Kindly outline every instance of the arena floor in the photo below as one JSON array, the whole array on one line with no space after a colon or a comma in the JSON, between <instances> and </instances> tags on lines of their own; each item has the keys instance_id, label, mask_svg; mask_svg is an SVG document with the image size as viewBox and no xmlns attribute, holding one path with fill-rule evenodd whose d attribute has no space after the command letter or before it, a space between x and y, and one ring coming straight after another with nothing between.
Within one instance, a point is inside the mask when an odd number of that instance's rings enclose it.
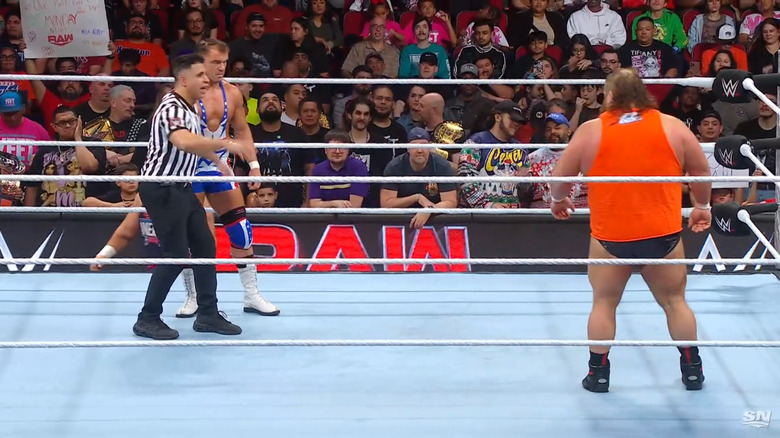
<instances>
[{"instance_id":1,"label":"arena floor","mask_svg":"<svg viewBox=\"0 0 780 438\"><path fill-rule=\"evenodd\" d=\"M270 437L420 437L658 437L714 438L780 436L780 423L761 429L743 425L743 411L780 411L780 349L703 349L705 390L687 393L681 383L676 348L617 348L613 352L611 393L591 394L579 386L587 368L588 350L581 347L451 348L318 347L200 348L119 348L31 350L7 349L0 351L0 431L2 437ZM293 274L260 276L267 297L282 309L282 316L271 318L241 313L242 295L237 274L220 275L221 308L245 330L240 339L583 339L590 305L589 283L584 275L395 274ZM148 281L148 274L5 274L0 276L0 341L86 340L139 340L130 332ZM780 283L772 274L691 276L688 296L697 315L702 340L780 340ZM664 316L639 278L632 278L618 317L618 339L668 340ZM165 308L165 321L181 332L181 339L225 339L191 331L192 321L172 317L185 295L179 281Z\"/></svg>"}]
</instances>

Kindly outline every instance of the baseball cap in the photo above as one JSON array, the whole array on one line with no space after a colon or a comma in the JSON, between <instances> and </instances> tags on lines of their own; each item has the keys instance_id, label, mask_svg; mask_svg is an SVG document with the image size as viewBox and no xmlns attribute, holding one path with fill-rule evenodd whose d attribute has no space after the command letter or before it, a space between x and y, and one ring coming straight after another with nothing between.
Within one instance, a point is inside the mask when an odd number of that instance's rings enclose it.
<instances>
[{"instance_id":1,"label":"baseball cap","mask_svg":"<svg viewBox=\"0 0 780 438\"><path fill-rule=\"evenodd\" d=\"M384 60L381 54L376 52L373 52L366 56L365 60L366 62L370 59L376 59L384 62Z\"/></svg>"},{"instance_id":2,"label":"baseball cap","mask_svg":"<svg viewBox=\"0 0 780 438\"><path fill-rule=\"evenodd\" d=\"M432 52L424 52L420 57L419 63L426 63L436 65L438 65L438 58L436 54Z\"/></svg>"},{"instance_id":3,"label":"baseball cap","mask_svg":"<svg viewBox=\"0 0 780 438\"><path fill-rule=\"evenodd\" d=\"M21 111L23 108L22 99L20 95L16 92L10 91L12 92L7 92L0 95L0 113L8 113Z\"/></svg>"},{"instance_id":4,"label":"baseball cap","mask_svg":"<svg viewBox=\"0 0 780 438\"><path fill-rule=\"evenodd\" d=\"M499 114L509 114L512 120L522 123L527 122L526 118L523 114L523 110L512 101L510 100L506 100L499 103L494 106L494 113Z\"/></svg>"},{"instance_id":5,"label":"baseball cap","mask_svg":"<svg viewBox=\"0 0 780 438\"><path fill-rule=\"evenodd\" d=\"M248 16L246 20L246 24L249 24L254 21L262 21L264 24L266 21L265 17L262 14L258 13L253 13Z\"/></svg>"},{"instance_id":6,"label":"baseball cap","mask_svg":"<svg viewBox=\"0 0 780 438\"><path fill-rule=\"evenodd\" d=\"M718 27L717 36L718 41L733 41L736 37L736 31L734 27L730 24L726 23Z\"/></svg>"},{"instance_id":7,"label":"baseball cap","mask_svg":"<svg viewBox=\"0 0 780 438\"><path fill-rule=\"evenodd\" d=\"M716 119L720 122L722 123L722 119L721 116L718 111L714 110L710 110L704 111L701 115L699 119L699 124L704 119L710 117L712 117Z\"/></svg>"},{"instance_id":8,"label":"baseball cap","mask_svg":"<svg viewBox=\"0 0 780 438\"><path fill-rule=\"evenodd\" d=\"M555 122L557 124L565 124L566 126L570 126L569 120L563 114L559 113L551 113L547 116L546 120Z\"/></svg>"},{"instance_id":9,"label":"baseball cap","mask_svg":"<svg viewBox=\"0 0 780 438\"><path fill-rule=\"evenodd\" d=\"M475 64L468 63L462 65L459 70L459 76L461 76L465 74L471 74L475 76L476 77L478 77L478 69Z\"/></svg>"},{"instance_id":10,"label":"baseball cap","mask_svg":"<svg viewBox=\"0 0 780 438\"><path fill-rule=\"evenodd\" d=\"M409 132L408 139L410 142L414 140L423 140L430 141L431 138L429 133L424 129L419 127L415 127Z\"/></svg>"}]
</instances>

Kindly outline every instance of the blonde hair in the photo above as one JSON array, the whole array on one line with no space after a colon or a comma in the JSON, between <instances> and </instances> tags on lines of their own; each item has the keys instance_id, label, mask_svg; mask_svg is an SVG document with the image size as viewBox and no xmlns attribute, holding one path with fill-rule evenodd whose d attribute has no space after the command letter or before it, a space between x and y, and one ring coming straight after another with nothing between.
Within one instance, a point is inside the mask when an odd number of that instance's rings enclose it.
<instances>
[{"instance_id":1,"label":"blonde hair","mask_svg":"<svg viewBox=\"0 0 780 438\"><path fill-rule=\"evenodd\" d=\"M201 56L208 54L211 50L215 50L221 53L225 53L229 52L229 48L227 44L220 40L209 38L202 40L196 45L194 53Z\"/></svg>"},{"instance_id":2,"label":"blonde hair","mask_svg":"<svg viewBox=\"0 0 780 438\"><path fill-rule=\"evenodd\" d=\"M604 92L605 98L611 91L612 95L611 101L604 105L603 110L605 112L617 111L622 112L643 111L649 109L657 109L657 103L654 97L647 89L636 70L632 68L623 68L612 73L607 77Z\"/></svg>"}]
</instances>

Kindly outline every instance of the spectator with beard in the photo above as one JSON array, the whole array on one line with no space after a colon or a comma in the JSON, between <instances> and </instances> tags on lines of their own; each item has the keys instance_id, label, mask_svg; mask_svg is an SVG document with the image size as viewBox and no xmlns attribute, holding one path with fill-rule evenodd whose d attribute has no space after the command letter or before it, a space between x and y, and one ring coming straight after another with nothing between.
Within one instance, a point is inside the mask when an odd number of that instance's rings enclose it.
<instances>
[{"instance_id":1,"label":"spectator with beard","mask_svg":"<svg viewBox=\"0 0 780 438\"><path fill-rule=\"evenodd\" d=\"M334 125L341 126L341 128L346 130L348 127L342 125L345 108L348 102L359 97L368 97L371 91L371 85L366 83L357 83L352 86L352 94L337 100L334 104L332 118L333 116ZM352 77L359 79L371 79L373 76L371 70L367 67L363 65L357 65L352 72Z\"/></svg>"},{"instance_id":2,"label":"spectator with beard","mask_svg":"<svg viewBox=\"0 0 780 438\"><path fill-rule=\"evenodd\" d=\"M605 76L610 74L614 72L620 68L620 61L618 53L615 49L610 48L603 51L600 56L600 68Z\"/></svg>"},{"instance_id":3,"label":"spectator with beard","mask_svg":"<svg viewBox=\"0 0 780 438\"><path fill-rule=\"evenodd\" d=\"M384 138L373 135L369 129L375 110L373 102L367 97L358 97L347 104L343 122L352 143L360 144L375 143L384 143ZM387 148L377 149L371 149L355 147L352 154L361 160L366 166L370 176L382 176L386 165L393 159L393 151ZM379 185L372 185L368 197L365 201L365 207L376 207L379 203Z\"/></svg>"},{"instance_id":4,"label":"spectator with beard","mask_svg":"<svg viewBox=\"0 0 780 438\"><path fill-rule=\"evenodd\" d=\"M326 142L332 144L332 147L325 147L325 153L327 160L315 165L312 171L312 176L325 177L364 177L369 175L364 163L350 154L349 146L350 140L349 134L342 131L331 131L326 136ZM313 208L360 208L369 193L369 185L365 183L309 183L309 206Z\"/></svg>"},{"instance_id":5,"label":"spectator with beard","mask_svg":"<svg viewBox=\"0 0 780 438\"><path fill-rule=\"evenodd\" d=\"M536 177L551 177L558 161L564 150L544 147L530 153L528 157L529 169L529 176ZM551 113L546 117L545 135L545 142L552 144L568 144L571 134L569 127L569 122L562 113ZM551 191L549 183L535 183L533 187L533 199L530 208L550 208L551 202ZM572 188L571 197L576 208L587 208L587 185L580 183L575 183Z\"/></svg>"},{"instance_id":6,"label":"spectator with beard","mask_svg":"<svg viewBox=\"0 0 780 438\"><path fill-rule=\"evenodd\" d=\"M284 148L283 143L304 143L308 141L305 134L300 128L281 122L282 108L278 96L272 93L263 93L260 98L258 106L261 123L256 126L250 126L254 142L272 144L267 147L257 147L257 159L263 176L309 176L315 163L309 150L297 148ZM306 198L306 189L304 184L298 183L290 183L277 185L278 197L276 205L280 207L302 207ZM236 174L249 175L249 169L247 161L236 159ZM249 188L242 184L242 189L246 197L249 193Z\"/></svg>"},{"instance_id":7,"label":"spectator with beard","mask_svg":"<svg viewBox=\"0 0 780 438\"><path fill-rule=\"evenodd\" d=\"M171 64L176 57L183 55L193 53L197 44L204 39L205 23L203 10L198 9L190 9L185 12L184 19L184 35L177 41L171 44L169 48L169 61Z\"/></svg>"},{"instance_id":8,"label":"spectator with beard","mask_svg":"<svg viewBox=\"0 0 780 438\"><path fill-rule=\"evenodd\" d=\"M399 100L396 103L394 110L396 117L396 122L403 127L406 131L408 133L421 122L420 111L420 100L427 91L423 86L418 85L410 86L408 93L405 93L407 97L406 102Z\"/></svg>"},{"instance_id":9,"label":"spectator with beard","mask_svg":"<svg viewBox=\"0 0 780 438\"><path fill-rule=\"evenodd\" d=\"M487 98L495 102L501 102L501 101L513 98L515 93L513 88L510 86L502 84L481 85L482 96ZM491 57L486 54L478 56L475 64L478 70L479 79L496 79L495 74L495 69Z\"/></svg>"},{"instance_id":10,"label":"spectator with beard","mask_svg":"<svg viewBox=\"0 0 780 438\"><path fill-rule=\"evenodd\" d=\"M135 94L136 99L135 112L140 117L146 117L150 116L157 103L157 90L154 83L146 82L119 82L114 85L126 85L132 88ZM112 73L115 76L140 77L147 77L150 76L138 70L137 67L140 62L141 58L140 54L135 50L127 49L120 52L117 56L119 64L119 70ZM113 62L109 58L107 64Z\"/></svg>"},{"instance_id":11,"label":"spectator with beard","mask_svg":"<svg viewBox=\"0 0 780 438\"><path fill-rule=\"evenodd\" d=\"M483 55L490 56L495 69L494 78L503 78L507 64L506 58L504 52L495 46L492 41L493 31L495 27L491 21L487 19L482 19L474 21L474 27L473 40L468 42L466 46L461 49L456 59L453 71L453 76L458 73L462 65L475 63L478 56Z\"/></svg>"},{"instance_id":12,"label":"spectator with beard","mask_svg":"<svg viewBox=\"0 0 780 438\"><path fill-rule=\"evenodd\" d=\"M265 35L266 20L262 14L254 13L248 16L246 20L246 35L231 42L229 46L231 60L240 59L249 60L250 64L247 67L253 77L262 78L272 77L272 71L271 62L275 58L277 35Z\"/></svg>"},{"instance_id":13,"label":"spectator with beard","mask_svg":"<svg viewBox=\"0 0 780 438\"><path fill-rule=\"evenodd\" d=\"M299 123L300 127L304 132L312 143L325 143L325 137L330 131L322 126L321 121L324 116L322 108L318 101L308 96L300 102L300 118ZM312 149L311 151L314 155L314 159L315 163L322 163L326 158L323 149Z\"/></svg>"},{"instance_id":14,"label":"spectator with beard","mask_svg":"<svg viewBox=\"0 0 780 438\"><path fill-rule=\"evenodd\" d=\"M380 138L389 145L402 144L407 143L407 133L404 128L392 119L394 99L392 88L387 85L376 85L372 92L372 98L375 110L373 114L372 121L368 128L372 138ZM397 150L393 148L393 156L397 155Z\"/></svg>"},{"instance_id":15,"label":"spectator with beard","mask_svg":"<svg viewBox=\"0 0 780 438\"><path fill-rule=\"evenodd\" d=\"M449 109L454 121L460 123L464 130L464 137L467 138L471 135L478 121L479 116L492 109L493 103L488 99L482 96L478 85L466 83L459 85L457 96L446 102L445 107ZM478 68L473 64L464 64L460 67L458 79L476 79L478 75Z\"/></svg>"},{"instance_id":16,"label":"spectator with beard","mask_svg":"<svg viewBox=\"0 0 780 438\"><path fill-rule=\"evenodd\" d=\"M62 106L74 107L81 103L88 101L91 97L87 94L83 94L82 82L78 81L59 81L55 90L51 91L39 80L30 80L31 84L35 94L40 100L40 106L44 121L44 126L53 138L55 134L53 119L55 109ZM25 62L27 73L31 75L38 75L35 62L31 59L27 59Z\"/></svg>"},{"instance_id":17,"label":"spectator with beard","mask_svg":"<svg viewBox=\"0 0 780 438\"><path fill-rule=\"evenodd\" d=\"M129 0L129 10L127 14L120 14L114 22L112 27L114 39L125 39L129 33L127 30L127 23L135 16L144 18L145 31L143 36L144 40L151 42L159 46L163 46L163 38L167 37L164 33L162 24L159 17L152 12L149 0Z\"/></svg>"},{"instance_id":18,"label":"spectator with beard","mask_svg":"<svg viewBox=\"0 0 780 438\"><path fill-rule=\"evenodd\" d=\"M351 48L342 66L342 77L354 77L353 71L360 65L365 65L369 55L378 54L385 64L382 75L390 78L394 78L398 77L400 52L397 48L387 42L385 37L386 27L386 22L385 18L379 17L374 17L370 22L370 33L368 39L355 43Z\"/></svg>"},{"instance_id":19,"label":"spectator with beard","mask_svg":"<svg viewBox=\"0 0 780 438\"><path fill-rule=\"evenodd\" d=\"M138 67L139 70L151 76L158 77L170 76L170 67L166 53L159 45L149 42L145 38L147 31L147 25L143 15L132 13L128 19L127 24L127 39L117 40L115 44L119 52L129 49L136 50L141 56L141 61Z\"/></svg>"},{"instance_id":20,"label":"spectator with beard","mask_svg":"<svg viewBox=\"0 0 780 438\"><path fill-rule=\"evenodd\" d=\"M101 81L89 82L88 88L89 92L89 100L74 107L74 111L81 119L85 132L90 131L91 125L96 121L108 115L111 108L111 100L110 93L114 83ZM93 136L90 134L84 134L87 136Z\"/></svg>"},{"instance_id":21,"label":"spectator with beard","mask_svg":"<svg viewBox=\"0 0 780 438\"><path fill-rule=\"evenodd\" d=\"M431 22L419 15L413 21L413 28L416 39L416 43L406 46L402 51L400 56L398 78L411 78L420 75L420 69L419 64L425 62L432 63L439 67L435 77L442 79L450 78L450 71L448 54L440 44L432 43L429 39L431 31Z\"/></svg>"},{"instance_id":22,"label":"spectator with beard","mask_svg":"<svg viewBox=\"0 0 780 438\"><path fill-rule=\"evenodd\" d=\"M528 158L527 150L513 146L519 142L514 137L521 123L527 123L523 110L511 101L505 101L495 105L493 112L493 125L489 130L476 133L465 142L459 161L458 174L465 177L484 176L526 176L528 172L527 162ZM472 208L520 208L527 204L528 195L533 188L533 184L497 183L462 183L460 205ZM485 147L473 148L471 144L495 144L497 147Z\"/></svg>"}]
</instances>

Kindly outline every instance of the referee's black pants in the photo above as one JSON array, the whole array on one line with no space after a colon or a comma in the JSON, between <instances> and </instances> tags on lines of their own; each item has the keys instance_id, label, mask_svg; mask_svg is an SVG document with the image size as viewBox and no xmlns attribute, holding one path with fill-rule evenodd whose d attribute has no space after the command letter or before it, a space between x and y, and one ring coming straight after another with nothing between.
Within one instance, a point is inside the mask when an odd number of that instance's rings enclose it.
<instances>
[{"instance_id":1,"label":"referee's black pants","mask_svg":"<svg viewBox=\"0 0 780 438\"><path fill-rule=\"evenodd\" d=\"M191 184L177 183L160 183L142 182L139 187L139 194L150 218L161 246L164 258L216 258L216 244L207 223L204 209L193 192ZM143 308L138 319L152 319L159 318L163 310L163 304L171 287L185 266L181 265L157 265L154 270L147 291ZM199 315L209 315L218 313L216 291L217 284L216 265L194 265L192 268L194 273Z\"/></svg>"}]
</instances>

